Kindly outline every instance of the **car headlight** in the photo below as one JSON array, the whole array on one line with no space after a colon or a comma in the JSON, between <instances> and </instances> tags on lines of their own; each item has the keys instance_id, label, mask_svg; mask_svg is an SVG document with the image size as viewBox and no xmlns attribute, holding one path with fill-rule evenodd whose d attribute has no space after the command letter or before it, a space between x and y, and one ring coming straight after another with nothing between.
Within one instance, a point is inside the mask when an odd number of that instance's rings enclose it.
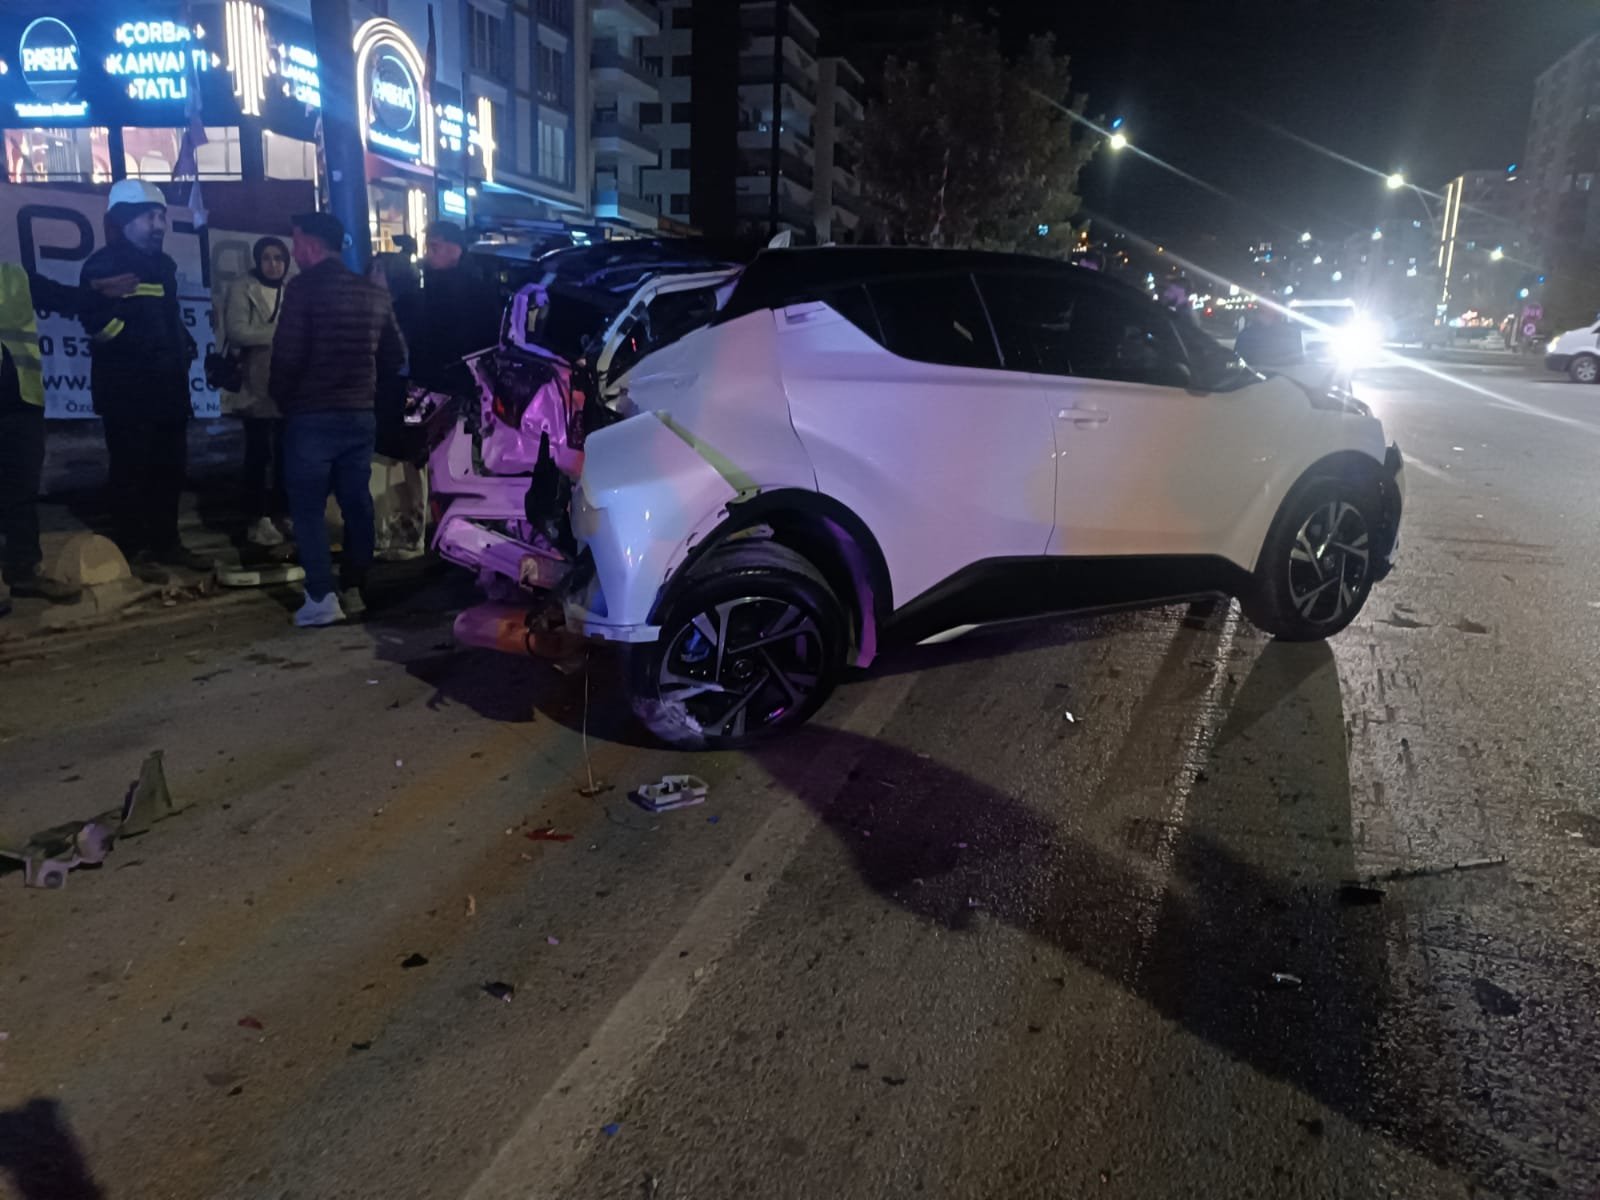
<instances>
[{"instance_id":1,"label":"car headlight","mask_svg":"<svg viewBox=\"0 0 1600 1200\"><path fill-rule=\"evenodd\" d=\"M1368 318L1356 318L1332 331L1330 337L1330 347L1335 357L1345 366L1356 366L1372 361L1377 355L1383 344L1383 335L1378 323Z\"/></svg>"}]
</instances>

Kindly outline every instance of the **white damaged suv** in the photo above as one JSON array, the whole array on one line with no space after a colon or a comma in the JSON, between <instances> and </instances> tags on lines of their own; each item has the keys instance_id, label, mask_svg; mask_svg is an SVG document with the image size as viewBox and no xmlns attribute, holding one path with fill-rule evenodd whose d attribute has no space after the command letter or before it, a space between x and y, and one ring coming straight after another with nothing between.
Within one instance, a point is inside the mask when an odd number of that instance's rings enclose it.
<instances>
[{"instance_id":1,"label":"white damaged suv","mask_svg":"<svg viewBox=\"0 0 1600 1200\"><path fill-rule=\"evenodd\" d=\"M1284 639L1322 639L1345 628L1392 565L1402 504L1402 458L1370 411L1351 396L1261 374L1141 293L1095 273L1047 260L976 252L825 248L767 251L719 288L711 321L630 366L615 402L625 419L590 433L569 513L579 555L560 589L568 631L625 645L634 708L657 735L675 744L729 747L808 719L849 666L866 667L889 641L923 642L969 626L1015 618L1160 604L1203 595L1236 596L1257 626Z\"/></svg>"}]
</instances>

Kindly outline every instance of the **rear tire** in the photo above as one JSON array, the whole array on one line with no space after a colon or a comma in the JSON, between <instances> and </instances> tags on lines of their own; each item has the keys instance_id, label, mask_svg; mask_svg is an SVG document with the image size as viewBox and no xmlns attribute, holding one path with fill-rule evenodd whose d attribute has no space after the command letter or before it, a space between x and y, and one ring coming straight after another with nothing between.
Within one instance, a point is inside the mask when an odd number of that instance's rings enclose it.
<instances>
[{"instance_id":1,"label":"rear tire","mask_svg":"<svg viewBox=\"0 0 1600 1200\"><path fill-rule=\"evenodd\" d=\"M1582 384L1593 384L1600 380L1600 358L1590 354L1580 354L1573 358L1568 367L1568 374L1574 382Z\"/></svg>"},{"instance_id":2,"label":"rear tire","mask_svg":"<svg viewBox=\"0 0 1600 1200\"><path fill-rule=\"evenodd\" d=\"M1271 527L1257 566L1254 593L1241 599L1245 613L1258 628L1284 641L1324 640L1343 630L1360 613L1373 583L1375 536L1382 525L1379 488L1369 481L1323 476L1303 481L1286 499Z\"/></svg>"},{"instance_id":3,"label":"rear tire","mask_svg":"<svg viewBox=\"0 0 1600 1200\"><path fill-rule=\"evenodd\" d=\"M659 641L631 646L627 652L627 687L634 712L656 737L670 745L696 749L730 749L749 745L805 722L820 708L837 684L844 663L848 630L843 608L821 574L802 556L774 542L749 542L711 553L674 587L661 614Z\"/></svg>"}]
</instances>

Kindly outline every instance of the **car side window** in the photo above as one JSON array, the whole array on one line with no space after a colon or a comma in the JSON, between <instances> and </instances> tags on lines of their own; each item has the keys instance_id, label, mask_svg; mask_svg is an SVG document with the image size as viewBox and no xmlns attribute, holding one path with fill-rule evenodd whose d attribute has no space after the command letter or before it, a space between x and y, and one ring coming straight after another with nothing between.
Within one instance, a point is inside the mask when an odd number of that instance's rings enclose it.
<instances>
[{"instance_id":1,"label":"car side window","mask_svg":"<svg viewBox=\"0 0 1600 1200\"><path fill-rule=\"evenodd\" d=\"M1070 280L1046 276L992 275L980 281L1009 366L1021 370L1167 386L1184 386L1188 381L1187 356L1167 314L1154 303L1074 285Z\"/></svg>"},{"instance_id":2,"label":"car side window","mask_svg":"<svg viewBox=\"0 0 1600 1200\"><path fill-rule=\"evenodd\" d=\"M867 283L867 291L877 316L886 348L896 355L918 361L958 367L997 368L1001 364L987 317L972 277L965 273L956 275L888 279Z\"/></svg>"},{"instance_id":3,"label":"car side window","mask_svg":"<svg viewBox=\"0 0 1600 1200\"><path fill-rule=\"evenodd\" d=\"M1071 351L1075 290L1055 279L1031 275L983 274L978 276L979 288L995 329L1007 369L1061 375L1071 375Z\"/></svg>"}]
</instances>

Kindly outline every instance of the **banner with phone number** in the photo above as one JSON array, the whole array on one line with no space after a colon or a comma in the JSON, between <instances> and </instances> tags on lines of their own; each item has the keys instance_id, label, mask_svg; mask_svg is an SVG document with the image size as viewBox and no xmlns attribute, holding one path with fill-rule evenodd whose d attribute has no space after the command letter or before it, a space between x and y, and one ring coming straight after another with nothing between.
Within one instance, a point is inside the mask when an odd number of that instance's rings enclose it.
<instances>
[{"instance_id":1,"label":"banner with phone number","mask_svg":"<svg viewBox=\"0 0 1600 1200\"><path fill-rule=\"evenodd\" d=\"M19 262L23 268L76 288L84 261L103 243L104 196L29 185L0 185L0 261ZM203 372L203 356L215 346L213 297L221 298L230 282L251 268L250 248L257 235L197 227L188 208L168 208L169 228L163 249L176 263L181 312L201 352L191 367L189 381L194 414L202 419L220 416L220 394L206 385ZM90 340L76 318L42 310L37 315L43 362L47 418L93 418L90 389Z\"/></svg>"}]
</instances>

